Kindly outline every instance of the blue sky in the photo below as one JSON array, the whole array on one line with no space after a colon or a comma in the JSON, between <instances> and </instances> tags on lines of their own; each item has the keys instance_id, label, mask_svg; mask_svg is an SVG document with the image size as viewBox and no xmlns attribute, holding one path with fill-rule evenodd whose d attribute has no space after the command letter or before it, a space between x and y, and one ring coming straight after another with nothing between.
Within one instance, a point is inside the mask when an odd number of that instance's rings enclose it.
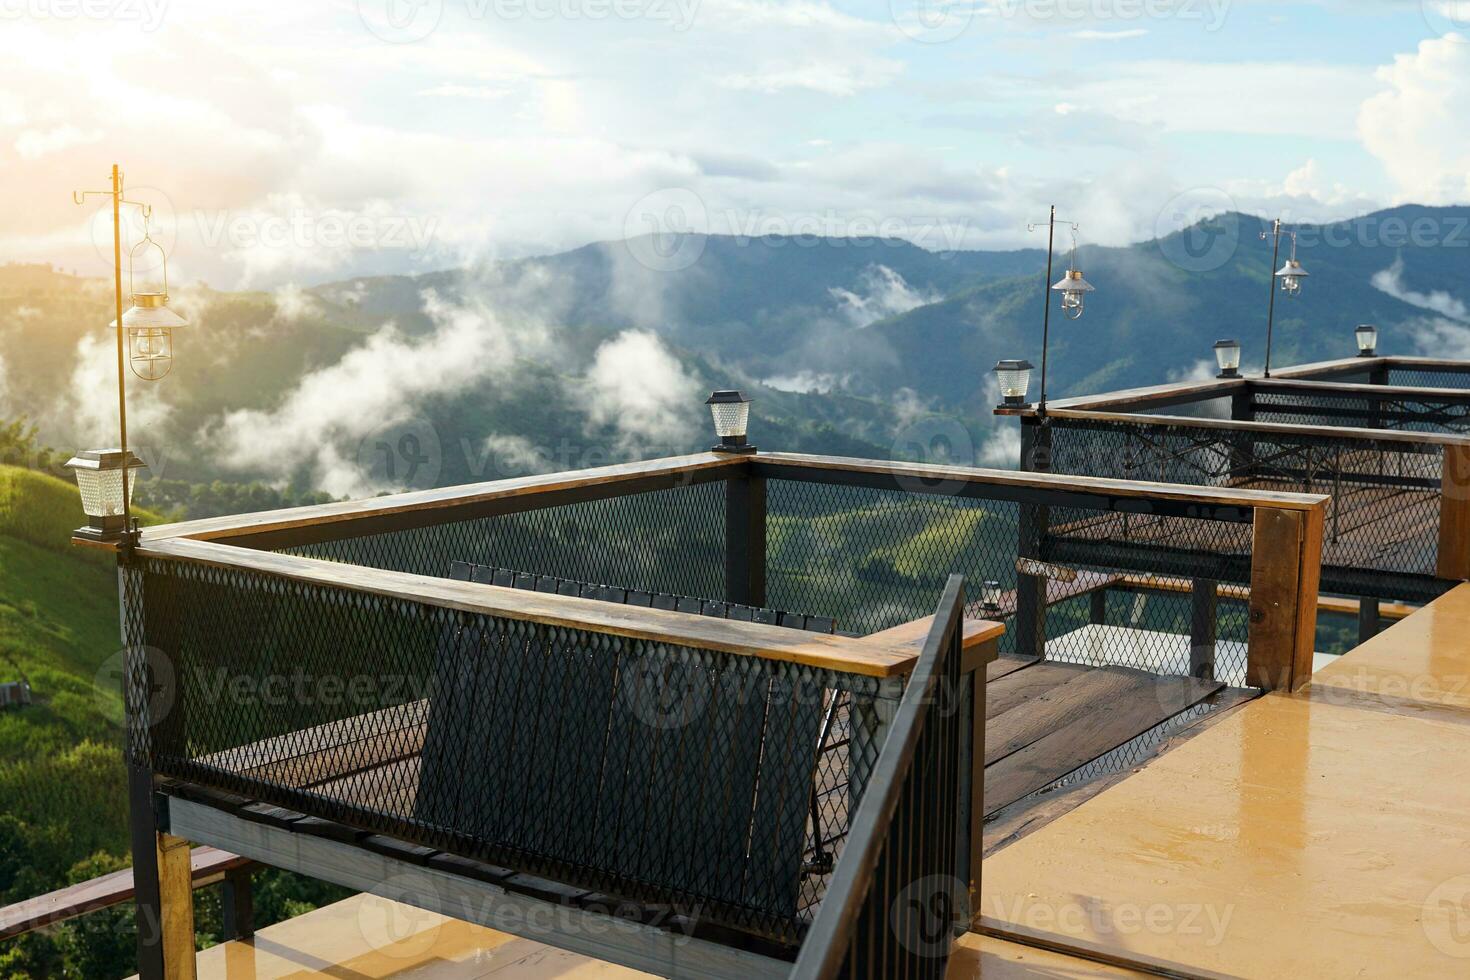
<instances>
[{"instance_id":1,"label":"blue sky","mask_svg":"<svg viewBox=\"0 0 1470 980\"><path fill-rule=\"evenodd\" d=\"M1465 204L1470 195L1470 1L1398 0L1290 3L1261 0L955 0L778 3L761 0L374 0L242 5L171 0L0 0L1 260L52 261L96 275L107 271L93 210L71 205L72 188L101 185L111 161L121 161L138 196L155 201L177 276L225 287L315 282L367 271L413 271L487 258L543 252L657 227L748 233L896 234L932 248L1021 246L1050 201L1082 223L1084 240L1113 243L1146 238L1223 206L1308 221L1347 216L1404 201Z\"/></svg>"}]
</instances>

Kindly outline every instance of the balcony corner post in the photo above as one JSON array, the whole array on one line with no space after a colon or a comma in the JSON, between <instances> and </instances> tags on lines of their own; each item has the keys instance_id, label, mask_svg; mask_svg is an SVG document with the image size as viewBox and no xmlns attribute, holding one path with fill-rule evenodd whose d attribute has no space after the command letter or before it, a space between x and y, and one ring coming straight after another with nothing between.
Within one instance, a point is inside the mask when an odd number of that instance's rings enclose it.
<instances>
[{"instance_id":1,"label":"balcony corner post","mask_svg":"<svg viewBox=\"0 0 1470 980\"><path fill-rule=\"evenodd\" d=\"M766 479L753 474L743 466L739 473L726 480L726 547L725 556L726 600L732 603L758 607L766 605Z\"/></svg>"}]
</instances>

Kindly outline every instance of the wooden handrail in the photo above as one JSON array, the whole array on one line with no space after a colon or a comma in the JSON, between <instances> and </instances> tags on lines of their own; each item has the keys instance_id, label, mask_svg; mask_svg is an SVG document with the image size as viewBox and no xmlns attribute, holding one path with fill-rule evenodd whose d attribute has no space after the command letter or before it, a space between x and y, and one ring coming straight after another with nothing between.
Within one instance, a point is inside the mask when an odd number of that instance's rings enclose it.
<instances>
[{"instance_id":1,"label":"wooden handrail","mask_svg":"<svg viewBox=\"0 0 1470 980\"><path fill-rule=\"evenodd\" d=\"M1248 386L1253 390L1273 391L1329 397L1340 395L1344 397L1358 397L1374 400L1425 400L1470 401L1470 389L1425 387L1401 385L1386 385L1308 380L1271 379L1252 379Z\"/></svg>"},{"instance_id":2,"label":"wooden handrail","mask_svg":"<svg viewBox=\"0 0 1470 980\"><path fill-rule=\"evenodd\" d=\"M1266 507L1290 510L1309 511L1324 505L1328 499L1325 495L1152 483L1105 478L956 466L948 466L783 453L763 453L753 459L758 465L775 469L810 469L879 475L918 482L976 484L1142 500L1174 501L1209 506L1255 508Z\"/></svg>"},{"instance_id":3,"label":"wooden handrail","mask_svg":"<svg viewBox=\"0 0 1470 980\"><path fill-rule=\"evenodd\" d=\"M539 494L562 493L592 488L612 489L652 478L685 479L719 474L721 470L741 468L746 457L726 454L704 453L687 456L619 464L576 471L511 478L495 481L246 514L216 517L145 528L142 532L143 543L175 538L223 540L421 512L434 512L506 502Z\"/></svg>"},{"instance_id":4,"label":"wooden handrail","mask_svg":"<svg viewBox=\"0 0 1470 980\"><path fill-rule=\"evenodd\" d=\"M1162 425L1226 431L1247 431L1285 435L1300 435L1326 438L1355 439L1433 446L1470 445L1470 436L1445 433L1434 433L1387 429L1235 420L1171 415L1048 409L1051 418L1145 425Z\"/></svg>"},{"instance_id":5,"label":"wooden handrail","mask_svg":"<svg viewBox=\"0 0 1470 980\"><path fill-rule=\"evenodd\" d=\"M889 677L909 673L918 653L906 644L805 632L783 627L646 608L366 567L246 548L214 542L175 537L143 542L137 552L141 557L184 562L243 571L473 613L730 653L875 677Z\"/></svg>"},{"instance_id":6,"label":"wooden handrail","mask_svg":"<svg viewBox=\"0 0 1470 980\"><path fill-rule=\"evenodd\" d=\"M37 929L131 901L134 896L134 878L132 869L128 868L0 908L0 940L11 939ZM252 860L212 847L195 847L190 854L193 888L198 888L218 883L227 873L257 866Z\"/></svg>"},{"instance_id":7,"label":"wooden handrail","mask_svg":"<svg viewBox=\"0 0 1470 980\"><path fill-rule=\"evenodd\" d=\"M1193 582L1188 579L1129 574L1123 576L1120 583L1110 587L1122 590L1186 594L1190 593ZM1360 600L1351 598L1319 595L1316 600L1319 612L1357 616L1360 612ZM1419 607L1401 603L1382 603L1379 608L1379 619L1400 621L1417 611ZM1249 587L1220 583L1215 590L1218 598L1240 601L1249 601L1250 591Z\"/></svg>"}]
</instances>

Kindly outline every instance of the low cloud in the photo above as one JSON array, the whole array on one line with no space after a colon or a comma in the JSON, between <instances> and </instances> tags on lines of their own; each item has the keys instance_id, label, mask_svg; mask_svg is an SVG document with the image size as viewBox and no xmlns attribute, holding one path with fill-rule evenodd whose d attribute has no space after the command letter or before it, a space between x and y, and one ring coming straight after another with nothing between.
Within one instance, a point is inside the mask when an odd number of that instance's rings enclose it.
<instances>
[{"instance_id":1,"label":"low cloud","mask_svg":"<svg viewBox=\"0 0 1470 980\"><path fill-rule=\"evenodd\" d=\"M1470 321L1470 307L1446 291L1437 290L1427 293L1412 290L1403 283L1404 264L1401 256L1388 268L1374 274L1370 283L1377 289L1401 301L1458 321Z\"/></svg>"},{"instance_id":2,"label":"low cloud","mask_svg":"<svg viewBox=\"0 0 1470 980\"><path fill-rule=\"evenodd\" d=\"M1410 333L1419 354L1438 358L1459 359L1470 359L1470 325L1443 319L1428 319L1409 324Z\"/></svg>"},{"instance_id":3,"label":"low cloud","mask_svg":"<svg viewBox=\"0 0 1470 980\"><path fill-rule=\"evenodd\" d=\"M491 473L496 476L511 476L551 472L556 469L548 453L522 436L494 434L484 440L483 448L489 459Z\"/></svg>"},{"instance_id":4,"label":"low cloud","mask_svg":"<svg viewBox=\"0 0 1470 980\"><path fill-rule=\"evenodd\" d=\"M223 466L284 482L304 470L312 486L337 496L360 496L396 487L385 485L361 460L360 443L376 431L401 419L413 419L427 398L449 396L514 371L518 360L544 350L548 335L539 322L499 311L482 301L472 300L457 306L426 291L422 307L434 325L433 332L422 339L408 338L391 322L332 365L305 376L277 407L267 410L244 409L228 413L204 434Z\"/></svg>"},{"instance_id":5,"label":"low cloud","mask_svg":"<svg viewBox=\"0 0 1470 980\"><path fill-rule=\"evenodd\" d=\"M611 427L618 437L620 450L634 454L650 447L671 447L685 444L694 432L691 407L700 404L700 387L658 337L649 331L629 330L600 345L585 378L588 390L585 395L590 424L597 427Z\"/></svg>"},{"instance_id":6,"label":"low cloud","mask_svg":"<svg viewBox=\"0 0 1470 980\"><path fill-rule=\"evenodd\" d=\"M56 411L70 423L58 430L70 431L78 444L90 448L118 446L119 434L116 397L117 385L116 347L111 339L88 333L79 339L69 387L59 400ZM130 386L127 406L130 448L145 446L159 439L173 409L164 399L165 386L134 384ZM140 452L158 476L158 468L147 452Z\"/></svg>"},{"instance_id":7,"label":"low cloud","mask_svg":"<svg viewBox=\"0 0 1470 980\"><path fill-rule=\"evenodd\" d=\"M849 377L828 373L822 373L809 370L803 370L793 373L769 377L762 380L762 384L772 389L799 394L829 393L846 385Z\"/></svg>"},{"instance_id":8,"label":"low cloud","mask_svg":"<svg viewBox=\"0 0 1470 980\"><path fill-rule=\"evenodd\" d=\"M828 288L829 295L836 301L839 311L855 326L862 327L885 318L905 313L920 306L936 302L943 298L941 294L917 289L910 286L898 272L884 265L875 264L864 270L856 290L850 290L839 287Z\"/></svg>"}]
</instances>

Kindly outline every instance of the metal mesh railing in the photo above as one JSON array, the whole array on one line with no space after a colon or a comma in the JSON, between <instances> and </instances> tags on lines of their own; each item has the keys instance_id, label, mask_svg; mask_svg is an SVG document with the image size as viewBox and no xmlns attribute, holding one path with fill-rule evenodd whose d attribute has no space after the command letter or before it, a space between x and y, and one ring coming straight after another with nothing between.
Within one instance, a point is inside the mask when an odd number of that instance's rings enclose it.
<instances>
[{"instance_id":1,"label":"metal mesh railing","mask_svg":"<svg viewBox=\"0 0 1470 980\"><path fill-rule=\"evenodd\" d=\"M1031 505L967 496L773 479L768 481L767 586L770 603L832 617L857 633L871 633L916 619L932 608L950 572L963 574L969 582L998 581L1006 593L1001 611L988 611L971 602L972 616L1013 622L1025 577L1016 568L1020 554L1063 564L1077 579L1051 586L1044 621L1046 657L1092 665L1116 664L1171 674L1190 673L1191 613L1187 596L1147 595L1141 600L1116 592L1128 575L1197 577L1244 584L1249 582L1251 525L1246 511L1243 522L1160 513L1145 515L1071 507L1046 511L1046 532L1023 544L1021 524L1038 516ZM1243 681L1248 626L1243 615L1220 615L1218 676ZM999 644L1003 652L1023 654L1021 633L1011 627Z\"/></svg>"},{"instance_id":2,"label":"metal mesh railing","mask_svg":"<svg viewBox=\"0 0 1470 980\"><path fill-rule=\"evenodd\" d=\"M866 677L753 657L463 611L242 569L142 558L126 572L131 758L160 774L274 804L337 823L632 900L698 907L704 920L794 944L813 912L877 754L867 727L853 723L878 692L878 682Z\"/></svg>"},{"instance_id":3,"label":"metal mesh railing","mask_svg":"<svg viewBox=\"0 0 1470 980\"><path fill-rule=\"evenodd\" d=\"M1392 366L1388 372L1388 383L1392 385L1415 387L1453 389L1470 389L1470 363L1466 363L1465 369L1455 370L1443 367L1439 368L1418 367L1399 364Z\"/></svg>"},{"instance_id":4,"label":"metal mesh railing","mask_svg":"<svg viewBox=\"0 0 1470 980\"><path fill-rule=\"evenodd\" d=\"M1470 432L1470 390L1463 397L1429 398L1384 386L1382 393L1330 391L1308 392L1257 390L1253 396L1254 417L1258 421L1302 425L1360 428L1378 428L1412 432L1462 434Z\"/></svg>"},{"instance_id":5,"label":"metal mesh railing","mask_svg":"<svg viewBox=\"0 0 1470 980\"><path fill-rule=\"evenodd\" d=\"M445 578L450 560L516 569L585 582L596 582L652 592L712 598L725 597L725 483L715 482L623 495L328 541L283 549L286 553Z\"/></svg>"},{"instance_id":6,"label":"metal mesh railing","mask_svg":"<svg viewBox=\"0 0 1470 980\"><path fill-rule=\"evenodd\" d=\"M1063 473L1208 486L1323 493L1331 495L1324 530L1322 589L1332 592L1428 599L1444 591L1436 576L1443 449L1437 445L1330 435L1210 428L1179 424L1055 418L1049 422L1052 470Z\"/></svg>"}]
</instances>

